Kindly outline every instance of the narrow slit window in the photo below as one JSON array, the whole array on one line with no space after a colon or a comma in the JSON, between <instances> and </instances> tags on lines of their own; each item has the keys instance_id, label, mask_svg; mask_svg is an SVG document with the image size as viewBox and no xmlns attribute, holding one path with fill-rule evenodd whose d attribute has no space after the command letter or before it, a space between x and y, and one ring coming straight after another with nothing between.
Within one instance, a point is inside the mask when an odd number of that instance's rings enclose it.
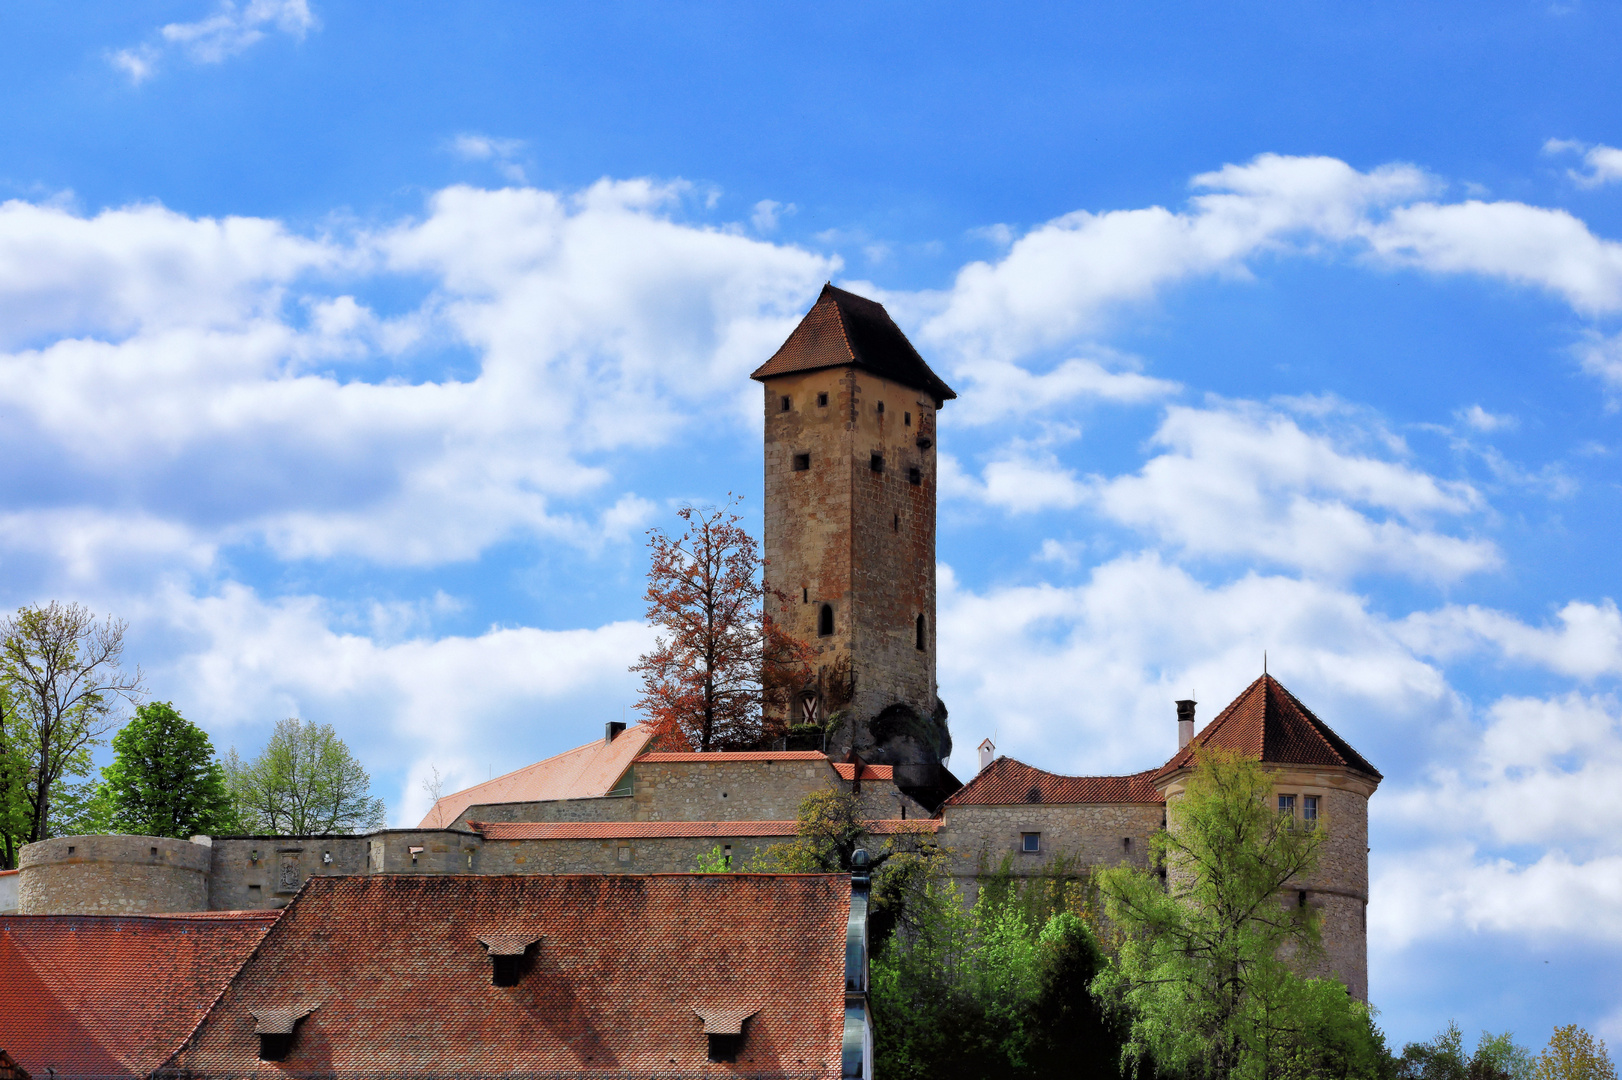
<instances>
[{"instance_id":1,"label":"narrow slit window","mask_svg":"<svg viewBox=\"0 0 1622 1080\"><path fill-rule=\"evenodd\" d=\"M802 603L808 603L808 587L802 587Z\"/></svg>"},{"instance_id":2,"label":"narrow slit window","mask_svg":"<svg viewBox=\"0 0 1622 1080\"><path fill-rule=\"evenodd\" d=\"M1305 827L1309 829L1315 828L1318 818L1318 809L1319 797L1315 795L1303 795L1302 800L1302 820Z\"/></svg>"},{"instance_id":3,"label":"narrow slit window","mask_svg":"<svg viewBox=\"0 0 1622 1080\"><path fill-rule=\"evenodd\" d=\"M908 471L908 480L910 484L916 486L921 485L921 469L918 467L910 467Z\"/></svg>"},{"instance_id":4,"label":"narrow slit window","mask_svg":"<svg viewBox=\"0 0 1622 1080\"><path fill-rule=\"evenodd\" d=\"M893 531L899 532L899 514L895 514L893 522Z\"/></svg>"},{"instance_id":5,"label":"narrow slit window","mask_svg":"<svg viewBox=\"0 0 1622 1080\"><path fill-rule=\"evenodd\" d=\"M828 636L834 634L834 613L831 605L824 603L820 610L818 624L818 636Z\"/></svg>"},{"instance_id":6,"label":"narrow slit window","mask_svg":"<svg viewBox=\"0 0 1622 1080\"><path fill-rule=\"evenodd\" d=\"M828 394L825 392L819 392L817 395L817 405L820 407L825 407L828 403Z\"/></svg>"},{"instance_id":7,"label":"narrow slit window","mask_svg":"<svg viewBox=\"0 0 1622 1080\"><path fill-rule=\"evenodd\" d=\"M810 466L810 457L809 453L795 454L793 460L793 467L794 471L808 471Z\"/></svg>"},{"instance_id":8,"label":"narrow slit window","mask_svg":"<svg viewBox=\"0 0 1622 1080\"><path fill-rule=\"evenodd\" d=\"M879 415L883 415L885 411L884 403L881 401L877 403L876 411Z\"/></svg>"},{"instance_id":9,"label":"narrow slit window","mask_svg":"<svg viewBox=\"0 0 1622 1080\"><path fill-rule=\"evenodd\" d=\"M791 399L787 396L782 396L780 399L780 411L789 411L791 406Z\"/></svg>"},{"instance_id":10,"label":"narrow slit window","mask_svg":"<svg viewBox=\"0 0 1622 1080\"><path fill-rule=\"evenodd\" d=\"M920 651L926 650L926 626L924 614L919 613L916 617L915 622L915 648Z\"/></svg>"},{"instance_id":11,"label":"narrow slit window","mask_svg":"<svg viewBox=\"0 0 1622 1080\"><path fill-rule=\"evenodd\" d=\"M870 457L870 470L876 473L882 473L884 468L884 459L882 453L873 453Z\"/></svg>"},{"instance_id":12,"label":"narrow slit window","mask_svg":"<svg viewBox=\"0 0 1622 1080\"><path fill-rule=\"evenodd\" d=\"M912 414L909 412L904 412L904 425L910 427L912 424Z\"/></svg>"}]
</instances>

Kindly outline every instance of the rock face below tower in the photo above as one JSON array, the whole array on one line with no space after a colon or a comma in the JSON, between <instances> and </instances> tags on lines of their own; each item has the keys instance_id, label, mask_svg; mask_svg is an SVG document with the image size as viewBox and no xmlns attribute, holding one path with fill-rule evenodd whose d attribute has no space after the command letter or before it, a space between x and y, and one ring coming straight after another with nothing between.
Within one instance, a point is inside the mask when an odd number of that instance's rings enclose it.
<instances>
[{"instance_id":1,"label":"rock face below tower","mask_svg":"<svg viewBox=\"0 0 1622 1080\"><path fill-rule=\"evenodd\" d=\"M936 412L956 395L927 365L881 305L829 285L783 346L751 376L765 385L765 582L787 600L767 599L773 617L817 650L818 676L791 706L790 724L829 726L828 752L858 751L866 760L895 766L897 781L932 807L959 785L941 765L951 748L945 710L936 693L935 519L937 474Z\"/></svg>"}]
</instances>

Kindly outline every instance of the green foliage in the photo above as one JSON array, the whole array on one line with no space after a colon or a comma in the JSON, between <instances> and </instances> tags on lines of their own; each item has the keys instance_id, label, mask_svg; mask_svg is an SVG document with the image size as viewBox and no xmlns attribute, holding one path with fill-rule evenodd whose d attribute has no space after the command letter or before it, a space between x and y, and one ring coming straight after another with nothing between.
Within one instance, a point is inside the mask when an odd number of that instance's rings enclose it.
<instances>
[{"instance_id":1,"label":"green foliage","mask_svg":"<svg viewBox=\"0 0 1622 1080\"><path fill-rule=\"evenodd\" d=\"M1430 1042L1406 1044L1400 1057L1393 1060L1395 1080L1532 1080L1534 1058L1528 1050L1516 1044L1508 1031L1498 1036L1483 1031L1473 1055L1467 1056L1464 1050L1462 1034L1456 1023L1451 1023Z\"/></svg>"},{"instance_id":2,"label":"green foliage","mask_svg":"<svg viewBox=\"0 0 1622 1080\"><path fill-rule=\"evenodd\" d=\"M908 926L892 937L873 961L872 982L877 1074L906 1080L1060 1076L1113 1078L1119 1075L1120 1040L1087 989L1103 962L1103 954L1090 927L1073 912L1060 911L1041 924L1032 921L1017 889L981 893L972 909L965 909L957 889L942 876L927 883Z\"/></svg>"},{"instance_id":3,"label":"green foliage","mask_svg":"<svg viewBox=\"0 0 1622 1080\"><path fill-rule=\"evenodd\" d=\"M384 801L370 796L370 777L329 725L306 723L292 717L277 724L264 750L255 759L245 762L231 749L224 764L227 786L242 828L251 833L298 835L345 833L381 827L384 822Z\"/></svg>"},{"instance_id":4,"label":"green foliage","mask_svg":"<svg viewBox=\"0 0 1622 1080\"><path fill-rule=\"evenodd\" d=\"M1617 1074L1603 1040L1596 1042L1587 1031L1575 1025L1569 1025L1555 1030L1549 1043L1530 1068L1528 1080L1617 1080Z\"/></svg>"},{"instance_id":5,"label":"green foliage","mask_svg":"<svg viewBox=\"0 0 1622 1080\"><path fill-rule=\"evenodd\" d=\"M26 750L29 740L28 731L19 711L13 706L7 686L0 680L0 869L16 868L19 847L28 841L30 826L30 801L28 795L31 770L30 757Z\"/></svg>"},{"instance_id":6,"label":"green foliage","mask_svg":"<svg viewBox=\"0 0 1622 1080\"><path fill-rule=\"evenodd\" d=\"M108 831L186 839L193 835L233 832L238 828L237 815L226 786L225 772L216 758L208 735L165 702L152 702L139 707L131 721L113 737L114 761L102 771L102 783L98 793L99 811L106 814Z\"/></svg>"},{"instance_id":7,"label":"green foliage","mask_svg":"<svg viewBox=\"0 0 1622 1080\"><path fill-rule=\"evenodd\" d=\"M868 852L872 877L870 925L875 942L885 939L898 922L906 920L913 900L921 898L926 883L943 870L943 855L934 842L933 834L920 822L918 829L880 835L874 834L859 796L849 792L823 790L812 793L802 802L797 815L797 835L794 841L770 846L751 861L748 869L759 872L813 873L850 872L854 852L859 848Z\"/></svg>"},{"instance_id":8,"label":"green foliage","mask_svg":"<svg viewBox=\"0 0 1622 1080\"><path fill-rule=\"evenodd\" d=\"M1129 1056L1151 1058L1162 1070L1215 1079L1375 1075L1386 1055L1368 1008L1350 999L1338 983L1301 979L1286 965L1285 954L1309 957L1319 948L1314 911L1287 901L1280 890L1290 879L1312 871L1325 830L1299 828L1270 809L1271 780L1257 763L1232 754L1201 751L1184 794L1168 807L1170 827L1154 837L1153 852L1166 868L1166 879L1124 865L1104 870L1098 876L1108 922L1121 939L1113 961L1094 982L1094 990L1130 1020Z\"/></svg>"},{"instance_id":9,"label":"green foliage","mask_svg":"<svg viewBox=\"0 0 1622 1080\"><path fill-rule=\"evenodd\" d=\"M733 870L731 854L721 845L717 844L709 852L701 853L696 860L695 870L699 873L727 873Z\"/></svg>"}]
</instances>

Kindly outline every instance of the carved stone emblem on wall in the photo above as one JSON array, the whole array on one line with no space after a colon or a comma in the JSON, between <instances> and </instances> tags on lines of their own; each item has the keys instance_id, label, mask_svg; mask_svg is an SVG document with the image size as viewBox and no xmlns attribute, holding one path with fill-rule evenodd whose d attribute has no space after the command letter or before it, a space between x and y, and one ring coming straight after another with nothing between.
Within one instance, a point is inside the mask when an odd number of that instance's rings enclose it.
<instances>
[{"instance_id":1,"label":"carved stone emblem on wall","mask_svg":"<svg viewBox=\"0 0 1622 1080\"><path fill-rule=\"evenodd\" d=\"M302 883L298 865L299 857L299 852L281 852L280 861L277 892L296 892Z\"/></svg>"}]
</instances>

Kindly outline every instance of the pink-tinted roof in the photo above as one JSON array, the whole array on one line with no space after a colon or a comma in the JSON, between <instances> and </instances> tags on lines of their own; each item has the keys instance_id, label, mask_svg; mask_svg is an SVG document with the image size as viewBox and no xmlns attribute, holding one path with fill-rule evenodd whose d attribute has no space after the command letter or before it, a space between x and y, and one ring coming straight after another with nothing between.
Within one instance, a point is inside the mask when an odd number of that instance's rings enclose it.
<instances>
[{"instance_id":1,"label":"pink-tinted roof","mask_svg":"<svg viewBox=\"0 0 1622 1080\"><path fill-rule=\"evenodd\" d=\"M999 757L945 801L945 806L1041 803L1072 804L1121 803L1157 804L1164 802L1164 797L1153 785L1154 770L1121 776L1067 776L1046 772L1010 758Z\"/></svg>"},{"instance_id":2,"label":"pink-tinted roof","mask_svg":"<svg viewBox=\"0 0 1622 1080\"><path fill-rule=\"evenodd\" d=\"M163 1062L184 1040L281 912L237 912L166 916L0 916L0 1045L35 1078L86 1076L143 1076Z\"/></svg>"},{"instance_id":3,"label":"pink-tinted roof","mask_svg":"<svg viewBox=\"0 0 1622 1080\"><path fill-rule=\"evenodd\" d=\"M1157 773L1160 779L1192 764L1194 747L1209 746L1235 751L1265 763L1345 767L1380 780L1379 772L1273 677L1265 674L1250 685Z\"/></svg>"},{"instance_id":4,"label":"pink-tinted roof","mask_svg":"<svg viewBox=\"0 0 1622 1080\"><path fill-rule=\"evenodd\" d=\"M618 839L665 837L686 838L791 836L796 834L797 822L790 820L763 820L757 821L573 822L533 823L471 823L489 840ZM880 835L908 832L934 832L940 823L930 819L886 819L868 822L868 832Z\"/></svg>"},{"instance_id":5,"label":"pink-tinted roof","mask_svg":"<svg viewBox=\"0 0 1622 1080\"><path fill-rule=\"evenodd\" d=\"M420 823L419 828L448 828L469 806L600 797L611 791L633 761L649 742L652 734L649 725L635 725L622 732L610 743L598 740L485 782L440 798Z\"/></svg>"},{"instance_id":6,"label":"pink-tinted roof","mask_svg":"<svg viewBox=\"0 0 1622 1080\"><path fill-rule=\"evenodd\" d=\"M845 947L851 888L848 875L758 875L754 874L454 876L401 874L311 879L165 1072L199 1079L211 1077L514 1075L614 1078L666 1076L838 1077L844 1018ZM255 1013L319 1006L299 1023L290 1056L282 1063L259 1062ZM702 1014L751 1009L736 1066L708 1065ZM535 937L517 986L494 986L485 938Z\"/></svg>"}]
</instances>

